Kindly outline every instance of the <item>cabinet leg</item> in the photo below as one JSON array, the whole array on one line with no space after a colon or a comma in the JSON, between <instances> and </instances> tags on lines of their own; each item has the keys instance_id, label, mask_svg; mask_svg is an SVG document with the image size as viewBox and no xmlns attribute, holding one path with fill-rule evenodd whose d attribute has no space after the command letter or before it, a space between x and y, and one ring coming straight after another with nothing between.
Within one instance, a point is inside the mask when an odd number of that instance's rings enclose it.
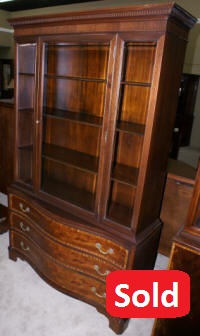
<instances>
[{"instance_id":1,"label":"cabinet leg","mask_svg":"<svg viewBox=\"0 0 200 336\"><path fill-rule=\"evenodd\" d=\"M11 248L10 247L8 248L9 254L9 258L14 261L17 261L18 256L17 255L15 251Z\"/></svg>"},{"instance_id":2,"label":"cabinet leg","mask_svg":"<svg viewBox=\"0 0 200 336\"><path fill-rule=\"evenodd\" d=\"M109 317L109 326L117 335L118 333L118 335L123 333L127 327L129 322L129 319L128 318L126 319L114 317Z\"/></svg>"},{"instance_id":3,"label":"cabinet leg","mask_svg":"<svg viewBox=\"0 0 200 336\"><path fill-rule=\"evenodd\" d=\"M109 325L110 329L111 329L118 335L123 333L127 327L129 322L129 319L127 318L122 318L114 317L108 314L103 308L99 307L97 308L96 308L98 312L103 314L107 317L109 321Z\"/></svg>"}]
</instances>

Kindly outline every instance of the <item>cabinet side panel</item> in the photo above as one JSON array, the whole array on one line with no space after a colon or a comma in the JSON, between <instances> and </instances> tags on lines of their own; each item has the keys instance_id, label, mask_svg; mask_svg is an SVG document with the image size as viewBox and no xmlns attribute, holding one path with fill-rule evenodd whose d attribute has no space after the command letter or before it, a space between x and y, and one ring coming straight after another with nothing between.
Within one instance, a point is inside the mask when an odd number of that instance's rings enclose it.
<instances>
[{"instance_id":1,"label":"cabinet side panel","mask_svg":"<svg viewBox=\"0 0 200 336\"><path fill-rule=\"evenodd\" d=\"M178 38L172 34L167 34L165 40L164 52L162 62L162 67L159 80L159 89L157 97L151 96L152 101L156 100L154 121L150 146L146 142L145 146L150 148L149 149L144 189L142 197L139 219L139 223L136 223L138 232L144 229L158 218L160 213L163 192L166 176L166 171L169 151L171 140L178 97L178 92L183 64L186 45L186 41ZM142 159L146 158L145 154Z\"/></svg>"}]
</instances>

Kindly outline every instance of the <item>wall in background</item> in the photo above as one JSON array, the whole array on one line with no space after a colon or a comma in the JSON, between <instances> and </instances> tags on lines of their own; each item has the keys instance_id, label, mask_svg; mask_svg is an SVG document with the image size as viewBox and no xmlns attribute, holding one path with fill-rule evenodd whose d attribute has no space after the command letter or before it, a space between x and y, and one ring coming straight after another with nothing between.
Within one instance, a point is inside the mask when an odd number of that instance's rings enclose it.
<instances>
[{"instance_id":1,"label":"wall in background","mask_svg":"<svg viewBox=\"0 0 200 336\"><path fill-rule=\"evenodd\" d=\"M7 11L0 10L0 56L2 59L1 54L1 49L6 47L8 48L12 47L13 43L13 37L11 33L3 30L11 30L11 28L7 20L10 16L10 13L6 12ZM7 50L3 49L2 52L6 51L7 54Z\"/></svg>"}]
</instances>

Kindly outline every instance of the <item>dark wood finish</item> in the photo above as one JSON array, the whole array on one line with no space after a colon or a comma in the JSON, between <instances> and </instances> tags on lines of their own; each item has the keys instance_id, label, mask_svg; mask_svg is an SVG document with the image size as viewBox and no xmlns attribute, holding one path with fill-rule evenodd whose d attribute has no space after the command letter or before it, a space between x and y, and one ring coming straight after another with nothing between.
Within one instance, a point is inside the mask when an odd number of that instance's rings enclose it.
<instances>
[{"instance_id":1,"label":"dark wood finish","mask_svg":"<svg viewBox=\"0 0 200 336\"><path fill-rule=\"evenodd\" d=\"M182 74L181 83L179 91L179 95L178 104L176 115L172 140L172 145L170 153L170 157L176 159L178 155L179 148L182 146L189 146L192 128L194 116L194 110L195 106L196 98L199 82L199 76L192 74Z\"/></svg>"},{"instance_id":2,"label":"dark wood finish","mask_svg":"<svg viewBox=\"0 0 200 336\"><path fill-rule=\"evenodd\" d=\"M124 7L84 12L23 18L10 20L15 30L16 54L16 149L15 182L9 189L10 228L10 256L14 261L18 256L28 261L43 278L59 290L90 303L109 318L111 328L117 333L122 333L129 320L109 317L105 309L105 273L118 269L150 269L154 267L162 224L159 217L166 172L167 161L188 31L196 20L173 3L164 4Z\"/></svg>"},{"instance_id":3,"label":"dark wood finish","mask_svg":"<svg viewBox=\"0 0 200 336\"><path fill-rule=\"evenodd\" d=\"M9 103L6 101L0 101L0 192L7 195L7 188L14 179L14 108L13 103ZM8 229L8 209L6 206L0 205L0 233L5 233Z\"/></svg>"},{"instance_id":4,"label":"dark wood finish","mask_svg":"<svg viewBox=\"0 0 200 336\"><path fill-rule=\"evenodd\" d=\"M174 270L179 270L187 273L190 277L190 312L185 316L176 318L166 319L167 318L157 319L153 328L152 336L161 336L193 335L197 335L200 333L199 316L200 318L199 307L200 278L200 270L199 266L200 260L200 254L199 249L192 248L183 243L178 242L174 242L172 248L169 269Z\"/></svg>"},{"instance_id":5,"label":"dark wood finish","mask_svg":"<svg viewBox=\"0 0 200 336\"><path fill-rule=\"evenodd\" d=\"M192 167L180 161L170 159L168 165L168 171L162 204L161 214L161 218L163 223L163 227L159 245L159 252L169 257L171 251L173 239L178 232L186 221L188 211L190 203L192 198L193 190L195 182L196 170Z\"/></svg>"},{"instance_id":6,"label":"dark wood finish","mask_svg":"<svg viewBox=\"0 0 200 336\"><path fill-rule=\"evenodd\" d=\"M168 335L191 334L196 335L200 333L199 318L200 317L199 310L199 302L198 297L200 289L200 248L200 239L199 216L200 194L200 164L195 179L195 183L191 200L190 202L186 220L182 229L174 238L170 259L169 269L175 269L183 271L189 274L191 283L190 306L190 313L183 317L174 319L156 319L154 326L152 336Z\"/></svg>"},{"instance_id":7,"label":"dark wood finish","mask_svg":"<svg viewBox=\"0 0 200 336\"><path fill-rule=\"evenodd\" d=\"M0 98L3 99L9 99L13 98L14 92L14 82L13 84L14 75L13 60L11 59L0 59Z\"/></svg>"}]
</instances>

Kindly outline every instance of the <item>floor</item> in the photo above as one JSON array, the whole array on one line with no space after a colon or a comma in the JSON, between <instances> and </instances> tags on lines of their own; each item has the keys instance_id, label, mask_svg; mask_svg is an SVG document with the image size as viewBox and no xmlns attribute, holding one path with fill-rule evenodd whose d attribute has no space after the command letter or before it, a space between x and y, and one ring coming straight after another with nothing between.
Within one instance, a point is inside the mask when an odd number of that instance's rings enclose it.
<instances>
[{"instance_id":1,"label":"floor","mask_svg":"<svg viewBox=\"0 0 200 336\"><path fill-rule=\"evenodd\" d=\"M42 280L27 263L19 259L16 263L8 259L8 232L0 236L0 335L13 336L114 336L114 332L108 328L108 320L102 315L98 313L95 308L61 293L53 289ZM150 336L153 324L153 319L131 319L128 327L122 336ZM168 258L163 255L159 254L157 258L155 269L167 269Z\"/></svg>"}]
</instances>

